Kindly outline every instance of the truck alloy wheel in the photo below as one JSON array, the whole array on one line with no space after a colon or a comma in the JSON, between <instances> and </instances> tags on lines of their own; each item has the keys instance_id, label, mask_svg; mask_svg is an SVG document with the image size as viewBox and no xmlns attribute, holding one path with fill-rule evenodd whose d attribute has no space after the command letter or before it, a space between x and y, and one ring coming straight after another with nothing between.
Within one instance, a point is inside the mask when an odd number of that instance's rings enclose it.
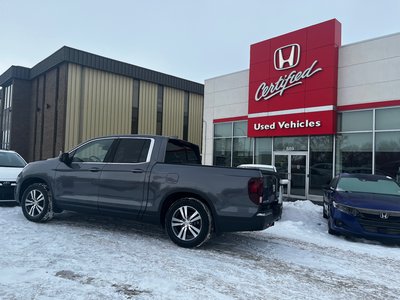
<instances>
[{"instance_id":1,"label":"truck alloy wheel","mask_svg":"<svg viewBox=\"0 0 400 300\"><path fill-rule=\"evenodd\" d=\"M208 207L198 200L193 198L183 198L174 203L167 212L165 221L167 233L173 242L182 247L190 248L199 246L209 239L211 232L211 215Z\"/></svg>"},{"instance_id":2,"label":"truck alloy wheel","mask_svg":"<svg viewBox=\"0 0 400 300\"><path fill-rule=\"evenodd\" d=\"M51 199L51 195L46 185L40 183L36 183L29 186L25 191L22 198L21 205L22 210L25 217L29 220L35 222L45 222L53 217L52 203Z\"/></svg>"}]
</instances>

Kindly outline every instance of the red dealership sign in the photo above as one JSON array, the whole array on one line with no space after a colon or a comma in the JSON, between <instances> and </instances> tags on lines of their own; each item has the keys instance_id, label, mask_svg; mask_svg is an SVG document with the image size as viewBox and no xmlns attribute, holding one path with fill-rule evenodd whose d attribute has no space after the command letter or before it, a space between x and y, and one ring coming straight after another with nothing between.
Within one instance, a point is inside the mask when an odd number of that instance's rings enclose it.
<instances>
[{"instance_id":1,"label":"red dealership sign","mask_svg":"<svg viewBox=\"0 0 400 300\"><path fill-rule=\"evenodd\" d=\"M334 134L336 130L336 117L338 57L338 50L341 44L341 24L334 19L258 43L251 46L250 63L249 95L248 114L248 137L271 136L312 135L321 134Z\"/></svg>"}]
</instances>

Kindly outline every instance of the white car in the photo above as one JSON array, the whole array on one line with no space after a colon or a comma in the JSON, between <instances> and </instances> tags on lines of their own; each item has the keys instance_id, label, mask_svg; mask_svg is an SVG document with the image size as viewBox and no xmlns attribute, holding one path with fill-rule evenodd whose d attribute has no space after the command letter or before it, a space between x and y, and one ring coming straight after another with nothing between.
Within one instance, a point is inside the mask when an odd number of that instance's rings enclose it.
<instances>
[{"instance_id":1,"label":"white car","mask_svg":"<svg viewBox=\"0 0 400 300\"><path fill-rule=\"evenodd\" d=\"M27 164L27 163L19 154L14 151L6 150L0 150L0 203L5 202L14 202L14 191L16 184L16 179L18 175Z\"/></svg>"}]
</instances>

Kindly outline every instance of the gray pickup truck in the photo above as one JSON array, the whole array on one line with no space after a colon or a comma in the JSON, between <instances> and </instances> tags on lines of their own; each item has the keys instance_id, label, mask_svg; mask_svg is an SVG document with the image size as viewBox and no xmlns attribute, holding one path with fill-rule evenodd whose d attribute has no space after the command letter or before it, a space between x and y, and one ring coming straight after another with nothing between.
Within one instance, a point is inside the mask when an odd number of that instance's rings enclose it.
<instances>
[{"instance_id":1,"label":"gray pickup truck","mask_svg":"<svg viewBox=\"0 0 400 300\"><path fill-rule=\"evenodd\" d=\"M80 145L68 153L63 153L57 158L30 163L23 170L18 177L15 198L22 208L23 213L28 220L35 222L42 222L50 220L54 214L66 210L104 214L110 214L162 225L173 242L180 246L189 248L199 246L209 239L212 233L261 230L273 225L282 214L282 205L278 199L277 181L264 176L278 176L273 173L265 175L260 170L206 166L201 165L201 158L198 146L175 138L145 135L105 136L90 140Z\"/></svg>"}]
</instances>

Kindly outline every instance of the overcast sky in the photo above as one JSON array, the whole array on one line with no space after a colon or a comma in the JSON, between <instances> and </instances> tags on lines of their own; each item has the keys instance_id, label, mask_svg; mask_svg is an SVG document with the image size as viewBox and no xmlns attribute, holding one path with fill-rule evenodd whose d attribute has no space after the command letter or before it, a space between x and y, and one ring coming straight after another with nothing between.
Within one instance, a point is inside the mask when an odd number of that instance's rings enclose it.
<instances>
[{"instance_id":1,"label":"overcast sky","mask_svg":"<svg viewBox=\"0 0 400 300\"><path fill-rule=\"evenodd\" d=\"M0 45L0 75L12 65L31 67L50 55L64 45L201 83L207 79L249 68L249 46L254 43L327 20L337 18L342 24L342 45L400 32L400 0L338 0L332 1L248 0L244 1L208 0L193 1L187 0L146 0L138 1L70 0L66 1L44 0L0 0L0 21L2 26Z\"/></svg>"}]
</instances>

